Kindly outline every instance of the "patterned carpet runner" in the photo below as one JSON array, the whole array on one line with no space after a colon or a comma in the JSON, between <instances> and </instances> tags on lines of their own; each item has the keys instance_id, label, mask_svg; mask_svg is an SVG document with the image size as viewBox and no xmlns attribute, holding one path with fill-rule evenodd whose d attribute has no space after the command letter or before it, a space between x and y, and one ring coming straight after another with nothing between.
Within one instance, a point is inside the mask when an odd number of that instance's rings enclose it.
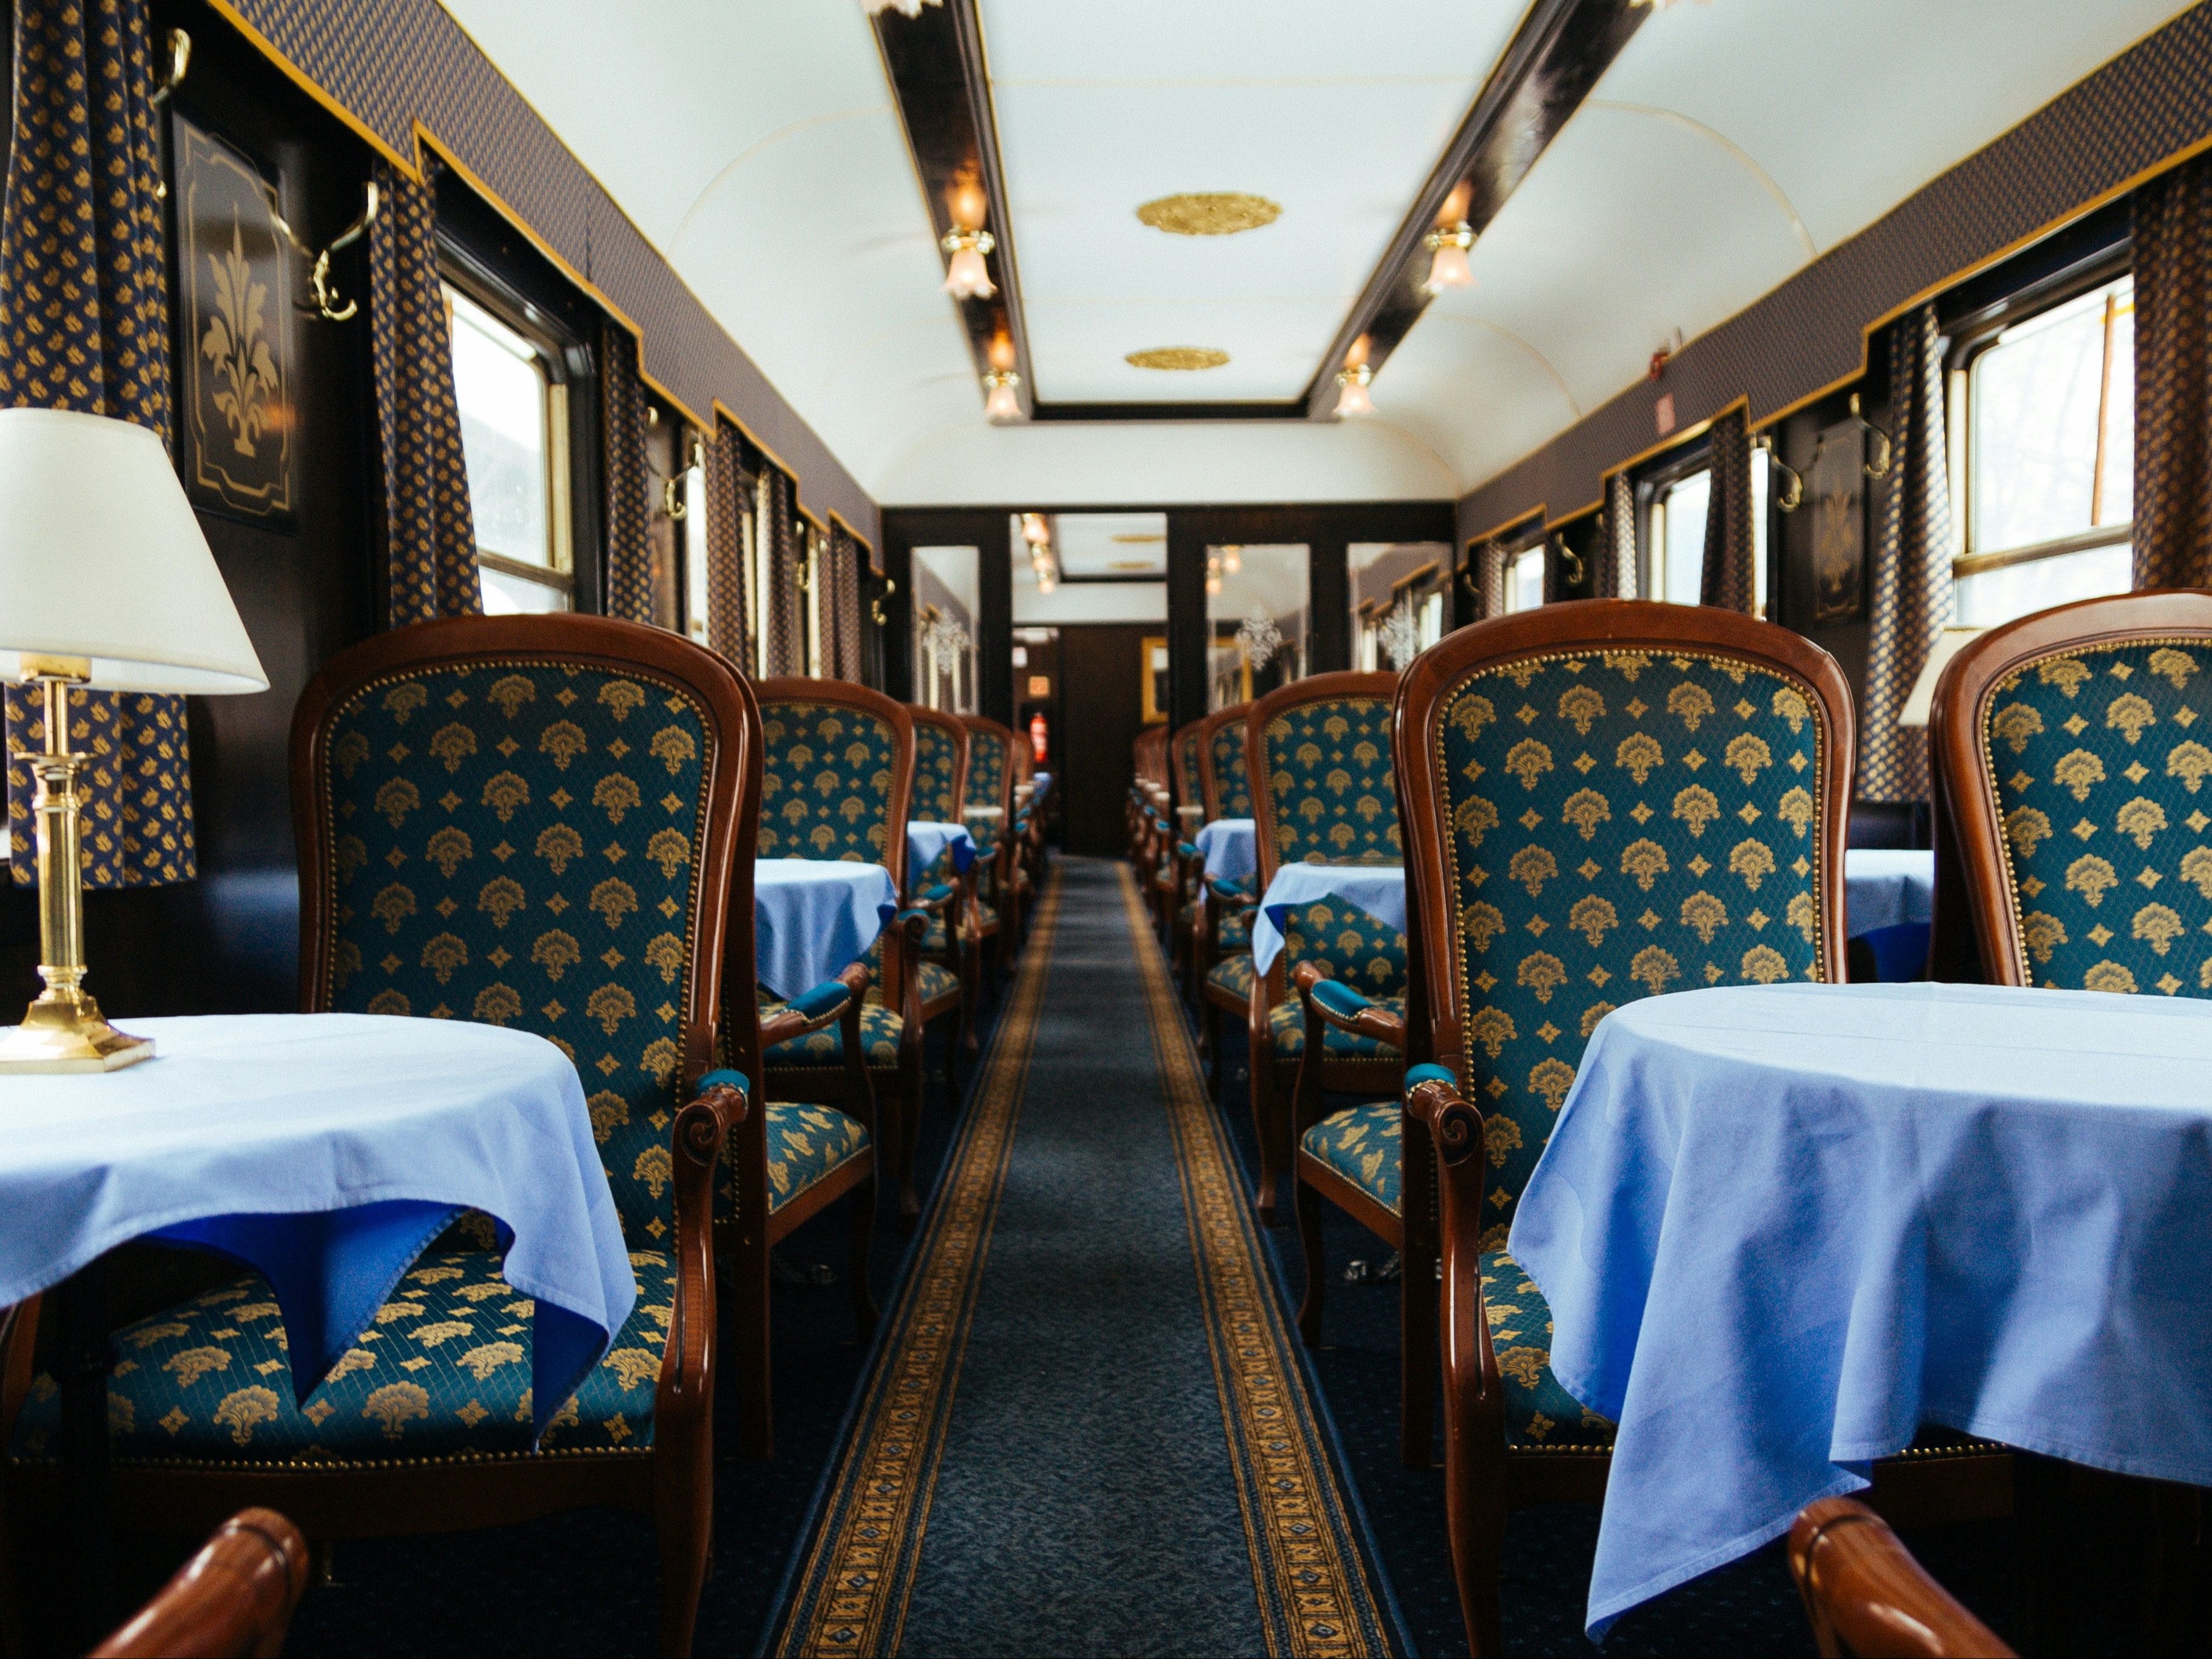
<instances>
[{"instance_id":1,"label":"patterned carpet runner","mask_svg":"<svg viewBox=\"0 0 2212 1659\"><path fill-rule=\"evenodd\" d=\"M1365 1538L1314 1410L1188 1030L1132 881L1118 863L1066 860L1056 866L910 1273L769 1645L779 1655L1259 1654L1330 1659L1405 1650Z\"/></svg>"}]
</instances>

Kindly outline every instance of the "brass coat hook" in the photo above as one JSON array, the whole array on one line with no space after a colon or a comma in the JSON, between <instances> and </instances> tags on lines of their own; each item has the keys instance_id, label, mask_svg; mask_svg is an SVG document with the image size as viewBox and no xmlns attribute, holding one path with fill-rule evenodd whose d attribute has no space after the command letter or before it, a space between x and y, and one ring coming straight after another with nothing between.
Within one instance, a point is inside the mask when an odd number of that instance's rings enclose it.
<instances>
[{"instance_id":1,"label":"brass coat hook","mask_svg":"<svg viewBox=\"0 0 2212 1659\"><path fill-rule=\"evenodd\" d=\"M890 619L884 610L884 602L897 592L896 580L885 577L883 592L872 601L871 612L872 622L880 628L888 625Z\"/></svg>"},{"instance_id":2,"label":"brass coat hook","mask_svg":"<svg viewBox=\"0 0 2212 1659\"><path fill-rule=\"evenodd\" d=\"M1583 559L1569 547L1563 534L1555 534L1552 538L1552 546L1561 563L1565 586L1580 586L1584 575L1584 566Z\"/></svg>"},{"instance_id":3,"label":"brass coat hook","mask_svg":"<svg viewBox=\"0 0 2212 1659\"><path fill-rule=\"evenodd\" d=\"M374 222L380 210L380 193L374 179L365 185L365 204L362 212L340 235L319 252L299 237L286 221L272 210L271 222L296 251L313 261L309 278L313 305L299 308L331 322L346 321L358 313L358 301L346 300L341 307L340 296L329 282L331 257L360 240Z\"/></svg>"},{"instance_id":4,"label":"brass coat hook","mask_svg":"<svg viewBox=\"0 0 2212 1659\"><path fill-rule=\"evenodd\" d=\"M1803 493L1803 476L1783 460L1771 434L1762 434L1758 444L1768 455L1770 469L1779 471L1784 477L1784 488L1774 495L1775 505L1784 513L1794 513L1802 506Z\"/></svg>"},{"instance_id":5,"label":"brass coat hook","mask_svg":"<svg viewBox=\"0 0 2212 1659\"><path fill-rule=\"evenodd\" d=\"M679 478L673 477L661 478L661 513L672 521L681 521L688 516L689 506L679 486Z\"/></svg>"},{"instance_id":6,"label":"brass coat hook","mask_svg":"<svg viewBox=\"0 0 2212 1659\"><path fill-rule=\"evenodd\" d=\"M1885 430L1865 419L1861 411L1861 400L1858 392L1850 395L1848 406L1850 416L1880 441L1875 459L1865 464L1863 470L1866 477L1877 481L1885 478L1890 470L1893 448L1893 439Z\"/></svg>"},{"instance_id":7,"label":"brass coat hook","mask_svg":"<svg viewBox=\"0 0 2212 1659\"><path fill-rule=\"evenodd\" d=\"M157 109L167 101L185 77L189 68L192 47L191 36L183 28L172 28L167 32L167 41L170 54L170 66L163 82L150 94L148 102Z\"/></svg>"}]
</instances>

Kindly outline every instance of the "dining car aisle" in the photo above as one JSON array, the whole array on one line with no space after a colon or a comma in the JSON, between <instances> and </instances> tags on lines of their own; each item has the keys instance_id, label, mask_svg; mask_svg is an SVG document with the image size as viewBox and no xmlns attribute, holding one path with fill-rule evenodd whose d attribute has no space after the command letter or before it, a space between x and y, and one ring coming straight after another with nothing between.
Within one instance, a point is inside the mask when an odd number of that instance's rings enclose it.
<instances>
[{"instance_id":1,"label":"dining car aisle","mask_svg":"<svg viewBox=\"0 0 2212 1659\"><path fill-rule=\"evenodd\" d=\"M1060 863L841 1462L833 1474L772 1645L779 1654L1144 1654L1167 1650L1352 1655L1405 1650L1347 1489L1319 1430L1195 1057L1129 878L1118 864L1071 858Z\"/></svg>"}]
</instances>

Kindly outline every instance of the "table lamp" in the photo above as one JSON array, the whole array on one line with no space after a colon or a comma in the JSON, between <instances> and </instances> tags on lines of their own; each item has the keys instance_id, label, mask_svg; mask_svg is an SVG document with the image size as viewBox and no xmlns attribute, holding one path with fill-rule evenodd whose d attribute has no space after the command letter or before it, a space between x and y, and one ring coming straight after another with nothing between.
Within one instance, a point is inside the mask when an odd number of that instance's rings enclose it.
<instances>
[{"instance_id":1,"label":"table lamp","mask_svg":"<svg viewBox=\"0 0 2212 1659\"><path fill-rule=\"evenodd\" d=\"M136 422L68 411L25 408L0 410L0 675L40 689L44 702L45 750L20 755L34 769L43 992L32 1004L22 1024L0 1039L0 1073L104 1072L152 1057L153 1042L115 1030L85 991L78 778L85 757L70 750L69 694L74 686L139 693L228 694L266 690L267 680L159 435Z\"/></svg>"}]
</instances>

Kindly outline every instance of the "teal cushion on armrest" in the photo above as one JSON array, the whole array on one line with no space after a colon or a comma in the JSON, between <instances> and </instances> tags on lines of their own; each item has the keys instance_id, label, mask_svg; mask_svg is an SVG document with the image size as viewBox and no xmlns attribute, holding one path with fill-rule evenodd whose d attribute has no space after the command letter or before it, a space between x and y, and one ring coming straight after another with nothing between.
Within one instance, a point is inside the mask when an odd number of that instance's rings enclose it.
<instances>
[{"instance_id":1,"label":"teal cushion on armrest","mask_svg":"<svg viewBox=\"0 0 2212 1659\"><path fill-rule=\"evenodd\" d=\"M1352 1018L1376 1005L1341 981L1324 979L1312 988L1313 999L1329 1012L1344 1018Z\"/></svg>"},{"instance_id":2,"label":"teal cushion on armrest","mask_svg":"<svg viewBox=\"0 0 2212 1659\"><path fill-rule=\"evenodd\" d=\"M717 1086L727 1086L750 1097L750 1088L749 1079L741 1073L728 1069L716 1069L708 1073L700 1079L697 1086L697 1092L702 1093Z\"/></svg>"},{"instance_id":3,"label":"teal cushion on armrest","mask_svg":"<svg viewBox=\"0 0 2212 1659\"><path fill-rule=\"evenodd\" d=\"M821 982L790 1000L785 1006L811 1022L842 1007L850 998L850 988L842 980L832 980Z\"/></svg>"},{"instance_id":4,"label":"teal cushion on armrest","mask_svg":"<svg viewBox=\"0 0 2212 1659\"><path fill-rule=\"evenodd\" d=\"M1404 1086L1408 1091L1419 1085L1431 1082L1443 1083L1456 1090L1458 1086L1456 1079L1448 1067L1425 1062L1409 1068L1405 1075Z\"/></svg>"}]
</instances>

